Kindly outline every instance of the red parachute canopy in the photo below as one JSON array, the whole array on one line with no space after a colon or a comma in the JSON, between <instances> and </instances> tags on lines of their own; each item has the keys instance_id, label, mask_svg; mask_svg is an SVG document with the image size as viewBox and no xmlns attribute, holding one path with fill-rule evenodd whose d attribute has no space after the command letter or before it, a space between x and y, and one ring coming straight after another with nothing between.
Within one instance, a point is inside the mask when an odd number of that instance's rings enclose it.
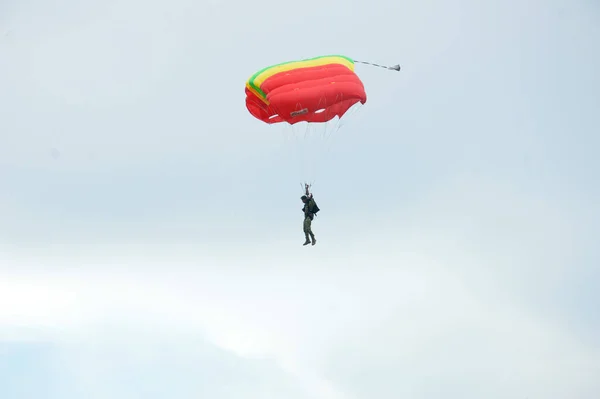
<instances>
[{"instance_id":1,"label":"red parachute canopy","mask_svg":"<svg viewBox=\"0 0 600 399\"><path fill-rule=\"evenodd\" d=\"M293 124L300 122L326 122L336 117L341 118L349 108L359 102L363 104L366 102L366 93L362 82L354 72L354 61L348 57L336 55L329 55L304 60L288 62L268 67L257 72L248 79L245 90L246 96L246 107L253 116L260 120L270 124L282 122Z\"/></svg>"}]
</instances>

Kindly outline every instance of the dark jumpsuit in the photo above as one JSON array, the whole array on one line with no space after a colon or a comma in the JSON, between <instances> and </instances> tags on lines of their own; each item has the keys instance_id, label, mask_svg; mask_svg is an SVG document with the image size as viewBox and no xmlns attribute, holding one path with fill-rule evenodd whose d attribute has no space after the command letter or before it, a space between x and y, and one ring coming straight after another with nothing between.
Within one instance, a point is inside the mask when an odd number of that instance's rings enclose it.
<instances>
[{"instance_id":1,"label":"dark jumpsuit","mask_svg":"<svg viewBox=\"0 0 600 399\"><path fill-rule=\"evenodd\" d=\"M314 199L311 197L305 204L302 210L304 212L305 216L303 224L303 230L307 238L308 239L309 234L312 238L313 234L311 227L312 222L314 215L310 210L313 207L314 203Z\"/></svg>"}]
</instances>

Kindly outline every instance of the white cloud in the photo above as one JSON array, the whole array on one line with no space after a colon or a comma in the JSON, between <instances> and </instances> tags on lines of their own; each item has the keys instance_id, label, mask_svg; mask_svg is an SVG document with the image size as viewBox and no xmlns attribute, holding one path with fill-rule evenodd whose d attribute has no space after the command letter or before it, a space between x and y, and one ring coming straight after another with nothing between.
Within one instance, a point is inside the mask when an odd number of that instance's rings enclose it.
<instances>
[{"instance_id":1,"label":"white cloud","mask_svg":"<svg viewBox=\"0 0 600 399\"><path fill-rule=\"evenodd\" d=\"M177 254L164 246L163 253L172 252L169 257L145 258L141 255L79 263L79 272L72 272L74 264L47 261L46 267L56 267L52 275L30 267L30 275L4 275L2 302L16 305L3 311L0 318L5 326L19 323L40 328L60 328L65 337L100 342L106 337L100 327L108 322L143 334L175 337L197 333L229 352L248 359L272 358L317 397L365 398L404 395L427 399L444 391L451 397L504 397L517 394L561 399L573 395L584 398L598 389L593 377L599 366L599 351L581 342L576 334L553 313L539 314L532 302L536 295L551 297L555 277L573 268L569 243L577 241L577 216L558 199L529 197L514 186L499 183L458 180L433 190L429 200L421 198L420 206L382 217L374 227L361 229L362 235L356 237L338 230L366 222L360 218L329 221L319 226L324 243L308 250L283 239L276 245L295 246L285 251L268 244L227 253L217 248L211 255L191 252ZM519 245L530 237L536 238L536 245ZM507 248L505 252L491 252L490 248Z\"/></svg>"}]
</instances>

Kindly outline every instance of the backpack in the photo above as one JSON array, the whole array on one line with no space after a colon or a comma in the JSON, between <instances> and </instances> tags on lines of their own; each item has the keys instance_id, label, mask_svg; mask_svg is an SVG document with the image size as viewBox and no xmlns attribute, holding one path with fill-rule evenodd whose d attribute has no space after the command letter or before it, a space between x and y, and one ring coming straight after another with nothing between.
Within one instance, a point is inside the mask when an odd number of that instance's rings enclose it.
<instances>
[{"instance_id":1,"label":"backpack","mask_svg":"<svg viewBox=\"0 0 600 399\"><path fill-rule=\"evenodd\" d=\"M319 208L313 198L312 200L312 205L310 209L311 213L316 214L319 212L320 208Z\"/></svg>"}]
</instances>

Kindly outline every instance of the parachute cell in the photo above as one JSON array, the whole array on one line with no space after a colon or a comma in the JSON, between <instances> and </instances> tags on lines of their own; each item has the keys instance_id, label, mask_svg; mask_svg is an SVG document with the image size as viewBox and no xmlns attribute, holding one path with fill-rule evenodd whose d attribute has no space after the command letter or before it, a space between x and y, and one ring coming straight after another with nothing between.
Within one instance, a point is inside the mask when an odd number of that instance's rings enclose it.
<instances>
[{"instance_id":1,"label":"parachute cell","mask_svg":"<svg viewBox=\"0 0 600 399\"><path fill-rule=\"evenodd\" d=\"M251 114L258 119L269 124L286 122L292 125L301 122L328 122L336 117L340 118L353 106L358 103L364 104L366 100L364 85L354 71L354 61L348 57L337 55L329 55L298 61L293 61L271 66L258 71L247 80L245 89L246 95L246 107Z\"/></svg>"}]
</instances>

